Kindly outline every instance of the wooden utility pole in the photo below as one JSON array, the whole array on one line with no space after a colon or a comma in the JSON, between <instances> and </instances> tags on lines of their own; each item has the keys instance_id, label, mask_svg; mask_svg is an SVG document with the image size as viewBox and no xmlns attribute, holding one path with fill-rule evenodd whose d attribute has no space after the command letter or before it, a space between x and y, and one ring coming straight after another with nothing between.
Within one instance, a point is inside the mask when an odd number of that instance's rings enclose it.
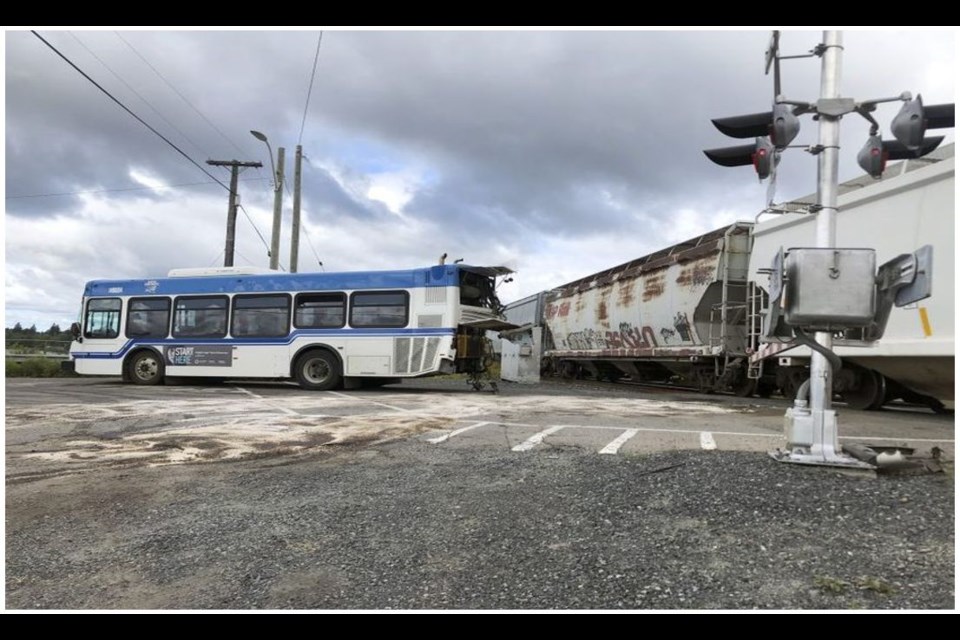
<instances>
[{"instance_id":1,"label":"wooden utility pole","mask_svg":"<svg viewBox=\"0 0 960 640\"><path fill-rule=\"evenodd\" d=\"M228 161L214 160L208 160L206 164L214 166L231 166L231 177L228 207L226 238L224 256L224 267L234 267L235 239L238 198L238 175L240 167L250 167L259 168L263 165L259 162L248 162L233 160Z\"/></svg>"}]
</instances>

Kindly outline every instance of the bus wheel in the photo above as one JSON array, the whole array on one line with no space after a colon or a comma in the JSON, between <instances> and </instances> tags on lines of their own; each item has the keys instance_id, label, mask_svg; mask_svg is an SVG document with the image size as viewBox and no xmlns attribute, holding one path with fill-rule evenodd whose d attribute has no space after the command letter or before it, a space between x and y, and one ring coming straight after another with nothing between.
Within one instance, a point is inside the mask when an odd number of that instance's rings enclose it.
<instances>
[{"instance_id":1,"label":"bus wheel","mask_svg":"<svg viewBox=\"0 0 960 640\"><path fill-rule=\"evenodd\" d=\"M330 390L338 385L341 377L339 364L336 357L327 351L318 350L307 352L298 358L295 367L295 376L299 385L304 389L313 390Z\"/></svg>"},{"instance_id":2,"label":"bus wheel","mask_svg":"<svg viewBox=\"0 0 960 640\"><path fill-rule=\"evenodd\" d=\"M141 351L133 356L128 365L128 375L131 382L141 385L155 385L160 383L164 377L164 364L158 355L152 351Z\"/></svg>"}]
</instances>

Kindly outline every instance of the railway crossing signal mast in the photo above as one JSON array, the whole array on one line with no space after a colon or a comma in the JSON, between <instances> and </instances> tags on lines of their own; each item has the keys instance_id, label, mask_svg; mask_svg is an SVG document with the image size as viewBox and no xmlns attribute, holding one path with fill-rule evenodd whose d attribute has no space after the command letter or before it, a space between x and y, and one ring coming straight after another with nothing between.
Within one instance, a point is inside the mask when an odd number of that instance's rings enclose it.
<instances>
[{"instance_id":1,"label":"railway crossing signal mast","mask_svg":"<svg viewBox=\"0 0 960 640\"><path fill-rule=\"evenodd\" d=\"M774 101L771 111L712 120L721 133L738 138L754 138L753 144L706 150L707 158L722 166L753 166L760 180L774 177L781 154L789 146L800 130L798 115L814 114L819 123L819 142L805 149L818 158L818 202L810 209L816 216L816 247L782 249L774 256L762 339L769 342L791 342L812 348L810 380L801 387L785 418L787 449L770 452L776 460L805 464L873 468L868 464L844 453L839 446L836 413L832 408L833 372L840 367L840 359L832 350L835 335L841 337L845 346L870 346L881 337L892 307L914 303L931 295L932 250L928 245L913 253L902 255L877 268L874 249L836 249L836 226L840 121L844 115L856 112L871 123L867 141L858 154L858 163L871 177L880 178L888 160L920 157L934 150L944 137L925 137L927 129L954 127L954 104L924 106L921 97L905 92L898 96L858 102L841 96L842 33L838 31L823 31L823 41L808 54L782 57L779 51L779 32L773 32L766 55L766 71L774 70ZM816 56L821 58L820 99L812 103L789 100L780 91L780 60ZM873 113L879 103L903 101L902 108L890 125L895 141L883 141Z\"/></svg>"}]
</instances>

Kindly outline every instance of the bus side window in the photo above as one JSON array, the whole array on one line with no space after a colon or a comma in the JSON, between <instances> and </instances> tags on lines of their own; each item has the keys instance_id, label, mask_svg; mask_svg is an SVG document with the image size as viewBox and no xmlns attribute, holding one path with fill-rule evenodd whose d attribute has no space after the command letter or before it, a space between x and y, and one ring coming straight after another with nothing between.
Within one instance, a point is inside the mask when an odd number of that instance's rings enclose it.
<instances>
[{"instance_id":1,"label":"bus side window","mask_svg":"<svg viewBox=\"0 0 960 640\"><path fill-rule=\"evenodd\" d=\"M133 336L144 336L149 335L149 317L144 311L133 311L131 310L128 317L128 335Z\"/></svg>"},{"instance_id":2,"label":"bus side window","mask_svg":"<svg viewBox=\"0 0 960 640\"><path fill-rule=\"evenodd\" d=\"M144 337L165 338L169 332L170 298L158 297L156 298L131 298L128 303L129 309L126 333L128 337Z\"/></svg>"},{"instance_id":3,"label":"bus side window","mask_svg":"<svg viewBox=\"0 0 960 640\"><path fill-rule=\"evenodd\" d=\"M236 337L279 337L286 336L289 332L290 302L290 296L286 294L266 294L264 295L236 295L233 300L233 317L231 329L231 334Z\"/></svg>"},{"instance_id":4,"label":"bus side window","mask_svg":"<svg viewBox=\"0 0 960 640\"><path fill-rule=\"evenodd\" d=\"M227 308L227 299L225 295L215 297L181 297L176 299L173 332L174 337L223 338L226 334Z\"/></svg>"},{"instance_id":5,"label":"bus side window","mask_svg":"<svg viewBox=\"0 0 960 640\"><path fill-rule=\"evenodd\" d=\"M350 322L351 327L382 327L401 328L407 325L409 313L409 294L404 291L378 291L376 292L355 292L351 295Z\"/></svg>"},{"instance_id":6,"label":"bus side window","mask_svg":"<svg viewBox=\"0 0 960 640\"><path fill-rule=\"evenodd\" d=\"M298 328L340 328L345 325L346 315L346 293L334 292L336 293L306 293L298 294L296 298L294 320L294 326Z\"/></svg>"}]
</instances>

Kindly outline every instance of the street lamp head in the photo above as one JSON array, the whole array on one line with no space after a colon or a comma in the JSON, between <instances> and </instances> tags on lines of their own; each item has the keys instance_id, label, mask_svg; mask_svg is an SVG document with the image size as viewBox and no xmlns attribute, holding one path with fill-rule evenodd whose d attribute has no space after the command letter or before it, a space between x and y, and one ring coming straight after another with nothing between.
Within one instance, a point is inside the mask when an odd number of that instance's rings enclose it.
<instances>
[{"instance_id":1,"label":"street lamp head","mask_svg":"<svg viewBox=\"0 0 960 640\"><path fill-rule=\"evenodd\" d=\"M256 138L261 141L266 142L267 142L267 137L262 133L258 131L252 130L249 132Z\"/></svg>"}]
</instances>

